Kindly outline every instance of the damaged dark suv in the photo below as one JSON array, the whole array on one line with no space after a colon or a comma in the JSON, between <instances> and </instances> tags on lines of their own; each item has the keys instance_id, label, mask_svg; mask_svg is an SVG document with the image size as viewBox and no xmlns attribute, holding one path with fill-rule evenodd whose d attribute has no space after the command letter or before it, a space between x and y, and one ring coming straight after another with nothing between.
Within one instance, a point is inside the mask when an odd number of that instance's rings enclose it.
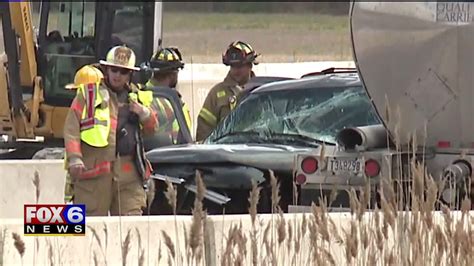
<instances>
[{"instance_id":1,"label":"damaged dark suv","mask_svg":"<svg viewBox=\"0 0 474 266\"><path fill-rule=\"evenodd\" d=\"M165 189L164 179L168 178L178 187L178 213L190 214L196 188L194 184L196 170L200 171L207 189L204 204L209 213L248 213L248 197L253 181L262 188L258 207L260 212L271 212L271 192L269 170L272 170L280 183L280 206L284 212L296 200L294 191L293 170L295 155L301 153L314 153L319 154L324 142L326 151L335 150L335 135L343 126L360 126L378 123L378 119L355 70L338 72L332 70L315 73L299 79L272 82L249 90L232 113L222 121L209 137L201 144L186 144L155 149L147 154L155 169L154 175L156 194L150 210L151 214L159 214L170 213L170 208L163 193Z\"/></svg>"}]
</instances>

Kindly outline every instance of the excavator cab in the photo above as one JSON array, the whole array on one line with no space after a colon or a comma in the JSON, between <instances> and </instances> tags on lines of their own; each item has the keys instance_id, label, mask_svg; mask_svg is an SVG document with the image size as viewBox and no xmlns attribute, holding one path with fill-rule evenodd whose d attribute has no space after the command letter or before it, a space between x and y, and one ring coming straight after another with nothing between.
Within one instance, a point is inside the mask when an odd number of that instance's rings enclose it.
<instances>
[{"instance_id":1,"label":"excavator cab","mask_svg":"<svg viewBox=\"0 0 474 266\"><path fill-rule=\"evenodd\" d=\"M40 12L39 40L38 58L40 75L43 79L45 91L44 96L45 103L50 105L68 107L73 99L75 92L63 89L65 85L73 80L76 70L85 65L97 62L99 58L103 58L108 50L115 45L125 44L136 52L137 62L142 62L153 53L154 37L154 19L162 16L155 16L155 2L82 2L43 2ZM139 77L134 81L140 81Z\"/></svg>"},{"instance_id":2,"label":"excavator cab","mask_svg":"<svg viewBox=\"0 0 474 266\"><path fill-rule=\"evenodd\" d=\"M162 2L95 2L85 1L63 2L41 2L38 16L39 24L34 32L31 11L31 2L0 2L0 137L0 149L28 150L25 154L13 157L18 159L31 158L36 151L49 147L63 147L63 127L68 110L76 92L65 89L65 85L72 82L76 71L86 64L97 63L100 59L104 59L108 50L114 46L124 44L133 49L136 55L137 65L149 59L161 44L162 28ZM160 95L172 103L178 118L181 130L186 130L184 115L179 107L179 98L171 93L165 91ZM146 71L134 73L133 82L145 83L148 78ZM190 141L190 132L183 132L187 136Z\"/></svg>"}]
</instances>

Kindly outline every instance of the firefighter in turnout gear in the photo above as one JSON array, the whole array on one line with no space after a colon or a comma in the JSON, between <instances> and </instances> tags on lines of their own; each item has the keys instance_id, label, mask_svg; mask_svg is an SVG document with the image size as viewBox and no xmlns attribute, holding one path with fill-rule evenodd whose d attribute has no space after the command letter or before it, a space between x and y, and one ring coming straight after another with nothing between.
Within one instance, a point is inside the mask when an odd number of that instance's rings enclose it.
<instances>
[{"instance_id":1,"label":"firefighter in turnout gear","mask_svg":"<svg viewBox=\"0 0 474 266\"><path fill-rule=\"evenodd\" d=\"M86 211L87 215L121 215L141 215L146 203L145 191L142 183L150 178L151 166L144 156L144 151L142 143L142 135L153 134L157 126L156 116L151 106L153 96L151 92L141 91L129 85L134 70L139 70L135 65L135 54L131 49L125 46L115 46L107 53L106 60L101 60L100 64L104 71L104 79L99 82L82 84L77 84L77 92L67 116L64 131L64 136L66 153L65 162L73 183L74 203L81 203L86 205ZM76 73L78 80L84 68Z\"/></svg>"},{"instance_id":2,"label":"firefighter in turnout gear","mask_svg":"<svg viewBox=\"0 0 474 266\"><path fill-rule=\"evenodd\" d=\"M201 141L208 137L220 121L224 118L235 108L239 94L246 83L255 75L252 70L253 64L259 64L256 60L258 55L250 45L241 41L233 41L228 47L222 57L222 61L227 66L231 67L223 82L216 84L209 92L205 100L202 108L198 116L196 136L196 141Z\"/></svg>"},{"instance_id":3,"label":"firefighter in turnout gear","mask_svg":"<svg viewBox=\"0 0 474 266\"><path fill-rule=\"evenodd\" d=\"M95 67L91 65L86 65L77 71L74 79L74 83L65 86L66 89L77 89L81 87L81 84L97 83L102 81L103 77L103 73ZM71 177L69 172L66 177L65 190L65 202L67 203L73 201L73 187ZM68 169L66 162L68 160L65 160L65 168Z\"/></svg>"},{"instance_id":4,"label":"firefighter in turnout gear","mask_svg":"<svg viewBox=\"0 0 474 266\"><path fill-rule=\"evenodd\" d=\"M152 70L153 74L149 81L145 84L145 89L153 90L153 88L176 90L179 70L184 68L184 65L180 51L174 47L167 48L162 48L155 53L148 64L148 68ZM155 109L159 126L157 133L165 133L169 135L173 144L184 143L183 137L180 134L180 128L170 101L163 97L155 97L152 106ZM192 129L192 122L188 106L182 99L180 93L176 91L180 97L183 114L185 115L186 123L190 132ZM153 141L148 141L149 139L146 140L146 151L157 147L148 147L150 146L154 146Z\"/></svg>"}]
</instances>

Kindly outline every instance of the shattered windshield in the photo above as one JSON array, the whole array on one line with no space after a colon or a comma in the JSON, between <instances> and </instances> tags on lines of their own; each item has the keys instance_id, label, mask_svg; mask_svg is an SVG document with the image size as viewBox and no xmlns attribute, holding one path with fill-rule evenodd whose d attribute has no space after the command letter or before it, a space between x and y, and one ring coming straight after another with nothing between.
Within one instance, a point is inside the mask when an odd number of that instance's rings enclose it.
<instances>
[{"instance_id":1,"label":"shattered windshield","mask_svg":"<svg viewBox=\"0 0 474 266\"><path fill-rule=\"evenodd\" d=\"M317 142L336 143L335 138L338 132L347 127L372 125L381 123L366 93L362 86L347 87L313 88L262 92L249 95L216 129L207 139L205 143L275 143L276 138L281 141L281 137L286 137L291 144L297 144L311 140Z\"/></svg>"}]
</instances>

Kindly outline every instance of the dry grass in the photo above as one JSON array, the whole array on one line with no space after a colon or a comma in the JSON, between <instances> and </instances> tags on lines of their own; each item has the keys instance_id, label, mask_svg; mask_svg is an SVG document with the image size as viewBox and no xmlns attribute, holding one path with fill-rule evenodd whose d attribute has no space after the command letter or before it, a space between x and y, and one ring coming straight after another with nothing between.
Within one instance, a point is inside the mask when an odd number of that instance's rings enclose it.
<instances>
[{"instance_id":1,"label":"dry grass","mask_svg":"<svg viewBox=\"0 0 474 266\"><path fill-rule=\"evenodd\" d=\"M367 209L372 192L368 186L361 189L357 195L355 190L350 190L351 212L347 226L336 225L333 214L328 211L328 203L326 198L311 206L311 213L300 215L300 220L284 214L279 207L279 181L272 171L269 172L272 195L272 218L265 223L261 220L257 211L260 194L260 188L254 183L249 194L249 220L251 224L251 230L245 230L242 223L230 225L224 236L225 242L220 252L220 265L467 265L471 265L474 260L474 218L470 212L472 201L468 198L462 199L460 215L454 216L449 206L440 204L438 196L439 186L428 173L422 164L412 161L411 166L413 190L410 205L411 213L397 210L398 204L394 189L385 190L381 197L380 208L376 207L371 212ZM185 252L178 252L178 246L172 238L163 229L162 234L163 243L169 251L167 265L203 265L209 262L204 253L204 236L206 213L202 203L206 189L198 171L196 175L197 193L194 204L192 223L189 228L185 228ZM132 237L132 232L129 228L122 246L122 263L126 266L127 257L135 242L138 247L138 260L133 264L144 265L145 253L140 232L135 227L136 241ZM107 265L106 258L108 231L105 223L102 234L106 237L104 242L96 228L88 227L92 236L92 240L96 242L104 261L99 260L99 251L95 248L91 256L93 265ZM25 244L20 235L13 232L11 236L13 240L13 245L22 260L25 253ZM48 240L49 265L59 265L58 249ZM172 185L168 183L168 196L171 206L175 206L176 194ZM7 232L4 228L0 233L0 255L3 253ZM435 205L441 205L441 216L434 216ZM161 241L158 250L157 265L162 261ZM0 264L3 265L3 256L0 256ZM389 200L383 196L389 194ZM329 201L334 197L332 192Z\"/></svg>"},{"instance_id":2,"label":"dry grass","mask_svg":"<svg viewBox=\"0 0 474 266\"><path fill-rule=\"evenodd\" d=\"M323 199L317 204L312 205L311 215L302 215L301 219L291 219L283 215L278 205L279 199L279 179L270 170L270 181L272 188L272 218L266 223L258 223L259 215L256 211L260 190L254 183L249 194L249 219L251 223L251 230L244 230L241 223L230 225L224 236L226 240L220 252L220 265L469 265L474 259L474 232L472 226L474 217L470 216L471 200L467 198L463 199L460 217L455 217L448 206L442 205L442 221L434 221L435 206L440 204L438 197L439 187L421 164L413 161L411 167L414 191L410 192L413 198L409 205L403 208L411 208L412 212L399 211L396 193L393 189L385 190L381 197L380 209L376 206L369 213L370 201L373 193L368 185L357 192L350 190L351 214L348 226L337 226L327 208L328 204L327 199ZM197 242L193 247L201 245L204 238L196 232L190 239ZM195 216L201 218L203 214L196 211L203 207L195 202ZM194 225L191 230L199 231L201 219L194 220L199 226ZM200 176L198 173L196 182L202 187ZM333 200L335 193L331 193L329 201ZM196 200L203 199L198 196ZM383 196L388 194L389 198Z\"/></svg>"},{"instance_id":3,"label":"dry grass","mask_svg":"<svg viewBox=\"0 0 474 266\"><path fill-rule=\"evenodd\" d=\"M34 173L33 184L35 187L35 198L37 204L39 202L40 192L40 180L38 171L35 171Z\"/></svg>"},{"instance_id":4,"label":"dry grass","mask_svg":"<svg viewBox=\"0 0 474 266\"><path fill-rule=\"evenodd\" d=\"M192 213L192 222L190 230L189 240L189 244L188 248L191 252L191 261L197 263L202 261L204 252L204 238L203 234L204 228L204 219L206 218L206 214L203 209L203 205L202 202L204 198L205 191L205 187L199 171L196 171L196 180L197 192L195 197L194 206Z\"/></svg>"},{"instance_id":5,"label":"dry grass","mask_svg":"<svg viewBox=\"0 0 474 266\"><path fill-rule=\"evenodd\" d=\"M22 261L23 261L23 256L25 252L25 244L21 237L17 233L13 232L12 235L12 237L14 241L14 246L20 256Z\"/></svg>"},{"instance_id":6,"label":"dry grass","mask_svg":"<svg viewBox=\"0 0 474 266\"><path fill-rule=\"evenodd\" d=\"M4 264L3 260L4 256L5 244L6 235L7 233L6 228L4 228L0 230L0 266L3 266Z\"/></svg>"},{"instance_id":7,"label":"dry grass","mask_svg":"<svg viewBox=\"0 0 474 266\"><path fill-rule=\"evenodd\" d=\"M40 191L40 181L39 172L35 170L34 174L33 181L32 181L35 188L35 201L37 205L39 203ZM36 253L38 253L39 247L39 242L38 238L35 237L34 248L35 251L33 255L33 262L35 265L36 261Z\"/></svg>"},{"instance_id":8,"label":"dry grass","mask_svg":"<svg viewBox=\"0 0 474 266\"><path fill-rule=\"evenodd\" d=\"M451 265L469 265L474 259L474 232L472 228L474 217L470 216L471 200L467 198L463 199L460 217L454 217L449 206L442 205L442 217L434 215L435 206L439 204L438 193L439 188L421 164L412 162L411 167L414 191L410 192L413 198L409 207L413 212L399 211L394 189L383 190L380 203L380 208L376 207L369 213L368 208L372 192L368 185L358 191L350 190L351 212L347 225L336 225L335 215L329 212L327 207L334 197L335 192L311 206L311 213L300 215L300 219L292 218L284 215L279 207L279 181L272 171L269 171L273 217L265 223L260 219L257 209L261 189L254 183L249 194L249 220L251 224L251 230L245 230L242 223L230 225L224 234L225 242L221 250L214 251L221 255L218 265ZM162 241L168 251L167 265L205 265L209 259L204 256L204 236L206 213L202 203L206 189L202 180L201 174L197 171L196 176L197 193L194 204L192 224L188 228L184 227L186 248L181 254L175 241L162 229ZM132 244L130 229L122 245L124 266ZM144 254L139 231L135 229L138 239L138 265L144 265ZM167 197L171 206L175 206L176 194L172 185L168 183ZM95 229L89 228L99 247L103 252L103 242ZM17 234L15 246L21 255L21 240ZM158 249L157 264L162 260L161 243ZM100 266L96 252L93 252L93 263ZM388 195L388 199L383 196Z\"/></svg>"},{"instance_id":9,"label":"dry grass","mask_svg":"<svg viewBox=\"0 0 474 266\"><path fill-rule=\"evenodd\" d=\"M138 229L138 228L135 227L135 231L138 238L138 253L139 255L138 260L138 264L139 266L143 266L144 265L145 255L145 251L142 247L142 244L141 235Z\"/></svg>"},{"instance_id":10,"label":"dry grass","mask_svg":"<svg viewBox=\"0 0 474 266\"><path fill-rule=\"evenodd\" d=\"M127 257L129 252L131 248L131 228L129 228L126 235L124 242L122 244L122 265L125 266L126 266Z\"/></svg>"},{"instance_id":11,"label":"dry grass","mask_svg":"<svg viewBox=\"0 0 474 266\"><path fill-rule=\"evenodd\" d=\"M93 241L94 239L98 245L98 249L99 249L103 258L104 264L105 265L107 265L107 258L106 253L107 255L108 235L108 230L107 226L104 221L103 233L104 231L105 246L103 245L100 237L99 234L95 228L91 226L87 226L87 227L92 234ZM97 249L92 249L92 244L91 247L91 252L93 252L93 256L94 262L95 264L98 260L97 255Z\"/></svg>"},{"instance_id":12,"label":"dry grass","mask_svg":"<svg viewBox=\"0 0 474 266\"><path fill-rule=\"evenodd\" d=\"M178 234L178 226L176 214L177 200L177 192L173 185L169 180L170 179L166 179L165 181L167 188L165 195L167 199L169 204L171 205L174 216L174 222L175 240L177 244L177 253L180 254L180 246ZM178 265L182 263L181 257L173 256L174 260L175 258L175 263Z\"/></svg>"},{"instance_id":13,"label":"dry grass","mask_svg":"<svg viewBox=\"0 0 474 266\"><path fill-rule=\"evenodd\" d=\"M162 257L161 248L161 242L160 242L158 247L157 258L157 263L159 266Z\"/></svg>"},{"instance_id":14,"label":"dry grass","mask_svg":"<svg viewBox=\"0 0 474 266\"><path fill-rule=\"evenodd\" d=\"M168 249L170 257L174 259L176 259L176 255L174 243L173 242L169 236L166 232L167 231L162 230L162 234L164 242Z\"/></svg>"}]
</instances>

